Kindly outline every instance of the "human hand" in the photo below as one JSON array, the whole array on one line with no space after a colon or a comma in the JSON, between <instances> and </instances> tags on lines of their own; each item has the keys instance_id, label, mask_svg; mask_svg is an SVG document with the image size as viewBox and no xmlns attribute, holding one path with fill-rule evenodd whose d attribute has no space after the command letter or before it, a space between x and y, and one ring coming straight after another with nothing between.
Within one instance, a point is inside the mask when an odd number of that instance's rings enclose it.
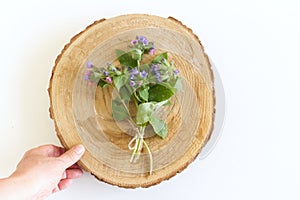
<instances>
[{"instance_id":1,"label":"human hand","mask_svg":"<svg viewBox=\"0 0 300 200\"><path fill-rule=\"evenodd\" d=\"M14 189L11 192L22 194L25 195L20 198L12 198L15 199L25 199L38 200L43 199L51 194L63 189L67 187L72 183L72 179L80 177L82 174L82 170L75 163L80 159L84 152L84 148L81 144L74 147L67 151L63 148L52 145L44 145L39 147L32 149L26 152L22 159L17 166L16 170L10 177L6 179L6 186L12 184ZM1 187L0 188L0 197L1 195Z\"/></svg>"}]
</instances>

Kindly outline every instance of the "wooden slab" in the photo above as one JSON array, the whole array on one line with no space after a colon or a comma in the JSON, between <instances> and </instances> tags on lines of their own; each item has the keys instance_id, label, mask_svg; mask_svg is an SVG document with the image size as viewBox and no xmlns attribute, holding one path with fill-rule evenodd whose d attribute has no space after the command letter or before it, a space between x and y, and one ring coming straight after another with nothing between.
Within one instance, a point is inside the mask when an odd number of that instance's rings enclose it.
<instances>
[{"instance_id":1,"label":"wooden slab","mask_svg":"<svg viewBox=\"0 0 300 200\"><path fill-rule=\"evenodd\" d=\"M87 150L79 163L82 168L90 172L98 179L114 185L127 188L148 187L159 183L170 178L185 169L197 156L209 138L213 128L215 105L214 85L213 74L208 58L197 36L188 28L173 17L165 18L150 15L134 14L132 15L124 15L105 20L99 20L89 26L83 31L72 38L62 51L56 60L48 90L51 102L50 109L51 118L54 120L57 134L63 146L67 149L79 143L83 144ZM172 100L173 104L160 112L167 122L169 129L168 137L164 141L156 136L145 139L152 150L154 163L153 167L154 171L150 177L149 172L149 162L146 152L135 165L129 162L131 152L126 146L132 137L127 133L126 125L115 122L111 115L111 102L112 90L93 87L89 87L83 79L86 63L90 60L98 65L102 65L109 61L115 60L114 50L117 48L124 49L136 35L142 35L154 42L158 52L169 51L169 59L173 61L183 79L184 91L177 94Z\"/></svg>"}]
</instances>

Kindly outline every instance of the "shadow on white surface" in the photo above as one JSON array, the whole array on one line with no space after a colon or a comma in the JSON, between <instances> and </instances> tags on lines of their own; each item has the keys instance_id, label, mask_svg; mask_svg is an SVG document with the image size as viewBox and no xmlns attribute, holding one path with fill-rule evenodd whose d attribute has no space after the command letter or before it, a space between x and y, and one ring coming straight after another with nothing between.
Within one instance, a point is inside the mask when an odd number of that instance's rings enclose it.
<instances>
[{"instance_id":1,"label":"shadow on white surface","mask_svg":"<svg viewBox=\"0 0 300 200\"><path fill-rule=\"evenodd\" d=\"M212 152L219 140L222 134L223 129L225 121L226 111L226 101L225 92L222 80L220 75L215 65L211 59L210 58L210 63L211 63L214 74L215 82L215 97L216 95L215 115L214 128L210 138L206 145L203 148L199 156L199 159L205 159Z\"/></svg>"}]
</instances>

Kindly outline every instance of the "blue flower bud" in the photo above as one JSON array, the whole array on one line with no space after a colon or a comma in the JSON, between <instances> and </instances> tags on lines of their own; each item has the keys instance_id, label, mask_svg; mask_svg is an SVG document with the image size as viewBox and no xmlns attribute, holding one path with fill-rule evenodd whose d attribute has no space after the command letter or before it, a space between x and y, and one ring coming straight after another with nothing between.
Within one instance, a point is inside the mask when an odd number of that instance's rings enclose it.
<instances>
[{"instance_id":1,"label":"blue flower bud","mask_svg":"<svg viewBox=\"0 0 300 200\"><path fill-rule=\"evenodd\" d=\"M132 75L135 75L139 73L138 69L136 67L134 68L130 71L131 76Z\"/></svg>"},{"instance_id":2,"label":"blue flower bud","mask_svg":"<svg viewBox=\"0 0 300 200\"><path fill-rule=\"evenodd\" d=\"M131 87L135 86L136 83L132 80L131 80L129 84L131 85L129 86L133 86Z\"/></svg>"},{"instance_id":3,"label":"blue flower bud","mask_svg":"<svg viewBox=\"0 0 300 200\"><path fill-rule=\"evenodd\" d=\"M91 61L90 60L87 64L87 68L92 68L92 66L93 66Z\"/></svg>"},{"instance_id":4,"label":"blue flower bud","mask_svg":"<svg viewBox=\"0 0 300 200\"><path fill-rule=\"evenodd\" d=\"M147 73L144 69L141 73L140 71L140 75L142 78L146 78L148 75L148 71Z\"/></svg>"},{"instance_id":5,"label":"blue flower bud","mask_svg":"<svg viewBox=\"0 0 300 200\"><path fill-rule=\"evenodd\" d=\"M179 70L177 69L176 69L172 72L174 72L174 75L178 75L179 74Z\"/></svg>"},{"instance_id":6,"label":"blue flower bud","mask_svg":"<svg viewBox=\"0 0 300 200\"><path fill-rule=\"evenodd\" d=\"M138 42L138 40L132 40L131 43L132 45L136 45Z\"/></svg>"}]
</instances>

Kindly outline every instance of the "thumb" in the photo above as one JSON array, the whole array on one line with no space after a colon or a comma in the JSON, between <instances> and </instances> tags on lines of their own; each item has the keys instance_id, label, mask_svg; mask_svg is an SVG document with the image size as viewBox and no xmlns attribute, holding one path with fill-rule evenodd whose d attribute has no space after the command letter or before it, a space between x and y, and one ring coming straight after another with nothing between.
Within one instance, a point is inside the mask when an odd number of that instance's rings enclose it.
<instances>
[{"instance_id":1,"label":"thumb","mask_svg":"<svg viewBox=\"0 0 300 200\"><path fill-rule=\"evenodd\" d=\"M85 150L84 146L80 144L73 147L67 151L59 157L65 164L65 166L63 167L67 168L71 166L77 162L82 156Z\"/></svg>"}]
</instances>

